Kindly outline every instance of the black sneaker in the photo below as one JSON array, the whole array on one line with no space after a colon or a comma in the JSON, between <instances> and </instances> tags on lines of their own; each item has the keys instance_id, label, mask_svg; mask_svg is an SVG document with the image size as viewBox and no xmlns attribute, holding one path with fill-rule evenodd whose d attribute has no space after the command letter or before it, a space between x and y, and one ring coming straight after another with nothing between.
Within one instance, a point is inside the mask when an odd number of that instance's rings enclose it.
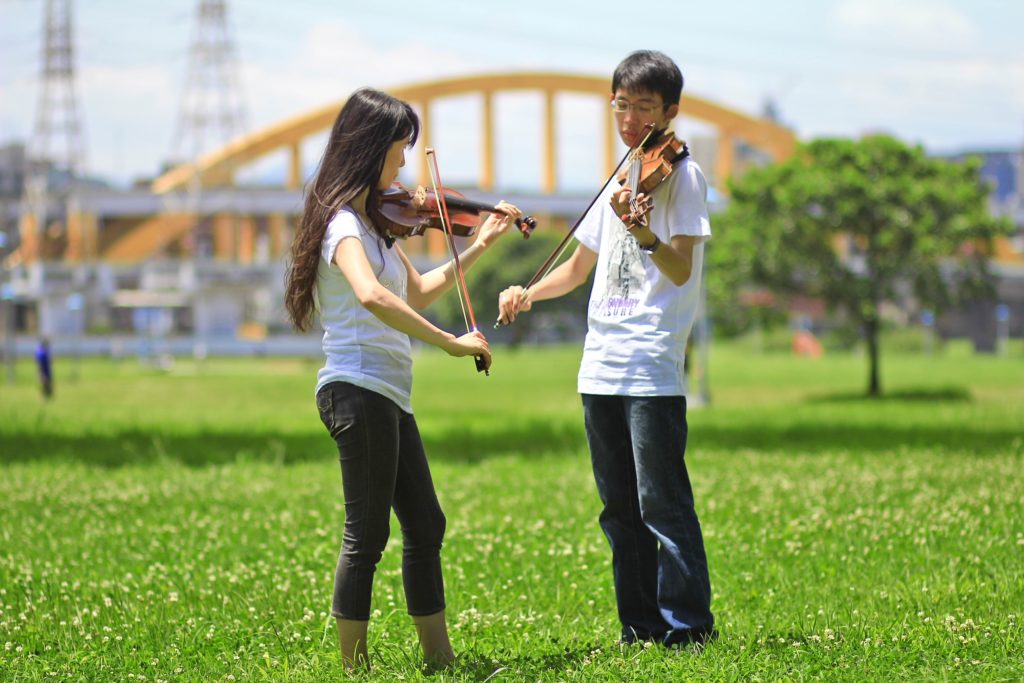
<instances>
[{"instance_id":1,"label":"black sneaker","mask_svg":"<svg viewBox=\"0 0 1024 683\"><path fill-rule=\"evenodd\" d=\"M698 646L702 647L713 641L718 639L719 635L717 629L686 630L678 630L667 633L660 641L659 643L668 648L677 648L681 649L693 646Z\"/></svg>"}]
</instances>

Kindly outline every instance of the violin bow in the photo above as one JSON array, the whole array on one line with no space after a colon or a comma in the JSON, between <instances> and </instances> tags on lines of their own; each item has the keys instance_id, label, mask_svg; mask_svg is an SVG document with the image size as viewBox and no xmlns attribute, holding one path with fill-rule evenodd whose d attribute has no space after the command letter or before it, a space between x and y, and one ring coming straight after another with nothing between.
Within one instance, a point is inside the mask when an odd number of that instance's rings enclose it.
<instances>
[{"instance_id":1,"label":"violin bow","mask_svg":"<svg viewBox=\"0 0 1024 683\"><path fill-rule=\"evenodd\" d=\"M615 167L611 174L602 185L598 192L591 200L587 207L571 227L561 241L542 264L524 287L524 291L528 290L538 282L549 274L566 249L572 236L611 182L616 176L623 164L635 150L642 147L653 131L654 125L649 123L644 126L646 133L638 145L629 149ZM507 324L499 318L494 324L495 329Z\"/></svg>"},{"instance_id":2,"label":"violin bow","mask_svg":"<svg viewBox=\"0 0 1024 683\"><path fill-rule=\"evenodd\" d=\"M467 332L477 332L478 329L471 303L459 255L454 238L454 234L448 212L447 203L440 178L435 150L428 147L425 151L427 157L432 186L440 208L439 213L446 237L449 250L455 270L455 282L459 297L460 306ZM483 371L486 377L490 375L482 355L476 355L474 359L477 371Z\"/></svg>"}]
</instances>

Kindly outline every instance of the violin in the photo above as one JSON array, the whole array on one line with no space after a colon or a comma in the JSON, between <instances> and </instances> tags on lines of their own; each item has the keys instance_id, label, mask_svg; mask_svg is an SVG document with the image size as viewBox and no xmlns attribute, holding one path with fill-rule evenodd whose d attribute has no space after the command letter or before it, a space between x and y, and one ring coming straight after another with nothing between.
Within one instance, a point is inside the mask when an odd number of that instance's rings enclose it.
<instances>
[{"instance_id":1,"label":"violin","mask_svg":"<svg viewBox=\"0 0 1024 683\"><path fill-rule=\"evenodd\" d=\"M527 291L548 274L568 247L571 238L616 176L621 184L631 189L630 204L630 213L621 217L626 224L639 223L646 225L648 212L653 205L649 194L671 175L675 163L689 155L685 142L677 139L671 131L665 130L651 140L654 129L654 124L647 124L644 129L644 136L640 144L635 148L628 150L585 209L551 253L524 287ZM500 317L493 325L497 328L506 324ZM630 163L623 172L618 171L628 159ZM637 201L636 197L641 193L645 195L643 200Z\"/></svg>"},{"instance_id":2,"label":"violin","mask_svg":"<svg viewBox=\"0 0 1024 683\"><path fill-rule=\"evenodd\" d=\"M622 186L630 188L630 213L622 217L624 223L647 226L647 215L653 206L653 201L650 195L673 171L675 163L689 154L686 144L677 138L671 130L666 129L660 132L657 136L653 135L653 124L648 124L650 128L641 144L629 152L629 164L618 176L618 181ZM645 197L641 200L636 199L641 193Z\"/></svg>"},{"instance_id":3,"label":"violin","mask_svg":"<svg viewBox=\"0 0 1024 683\"><path fill-rule=\"evenodd\" d=\"M501 212L495 206L467 199L461 193L448 189L443 190L443 202L439 202L434 190L419 186L414 190L409 190L396 182L392 187L378 194L374 206L368 207L368 214L375 224L384 229L394 237L403 239L421 235L429 228L445 230L441 214L442 203L446 205L451 229L455 236L468 237L473 235L480 222L480 213ZM526 240L536 227L536 220L529 216L515 219L515 223Z\"/></svg>"}]
</instances>

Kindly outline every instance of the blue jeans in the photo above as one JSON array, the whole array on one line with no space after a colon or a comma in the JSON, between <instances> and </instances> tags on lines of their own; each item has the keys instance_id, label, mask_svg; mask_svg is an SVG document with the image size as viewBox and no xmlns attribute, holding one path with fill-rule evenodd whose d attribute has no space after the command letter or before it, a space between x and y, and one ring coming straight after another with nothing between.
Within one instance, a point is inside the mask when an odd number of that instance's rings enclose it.
<instances>
[{"instance_id":1,"label":"blue jeans","mask_svg":"<svg viewBox=\"0 0 1024 683\"><path fill-rule=\"evenodd\" d=\"M390 534L390 515L393 508L401 526L403 541L402 574L408 612L414 616L426 616L445 609L445 600L440 555L446 520L438 502L417 425L414 416L404 412L391 400L375 392L344 382L331 382L320 389L316 397L320 417L337 444L341 465L345 503L345 521L343 542L336 570L332 614L339 619L369 620L373 577Z\"/></svg>"},{"instance_id":2,"label":"blue jeans","mask_svg":"<svg viewBox=\"0 0 1024 683\"><path fill-rule=\"evenodd\" d=\"M705 640L714 634L714 618L710 610L711 590L705 549L684 458L687 438L686 401L684 396L635 397L582 394L586 430L597 488L604 506L599 521L611 547L617 604L623 641L654 640L668 645Z\"/></svg>"}]
</instances>

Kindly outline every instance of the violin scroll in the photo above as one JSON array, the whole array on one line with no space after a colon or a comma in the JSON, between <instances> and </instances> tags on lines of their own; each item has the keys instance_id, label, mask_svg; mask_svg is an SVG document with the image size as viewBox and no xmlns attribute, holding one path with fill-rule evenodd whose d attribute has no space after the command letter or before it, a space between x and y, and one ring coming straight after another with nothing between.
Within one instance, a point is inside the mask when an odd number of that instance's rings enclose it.
<instances>
[{"instance_id":1,"label":"violin scroll","mask_svg":"<svg viewBox=\"0 0 1024 683\"><path fill-rule=\"evenodd\" d=\"M522 234L524 239L528 239L536 227L536 220L531 216L524 216L520 219L516 219L515 224Z\"/></svg>"}]
</instances>

